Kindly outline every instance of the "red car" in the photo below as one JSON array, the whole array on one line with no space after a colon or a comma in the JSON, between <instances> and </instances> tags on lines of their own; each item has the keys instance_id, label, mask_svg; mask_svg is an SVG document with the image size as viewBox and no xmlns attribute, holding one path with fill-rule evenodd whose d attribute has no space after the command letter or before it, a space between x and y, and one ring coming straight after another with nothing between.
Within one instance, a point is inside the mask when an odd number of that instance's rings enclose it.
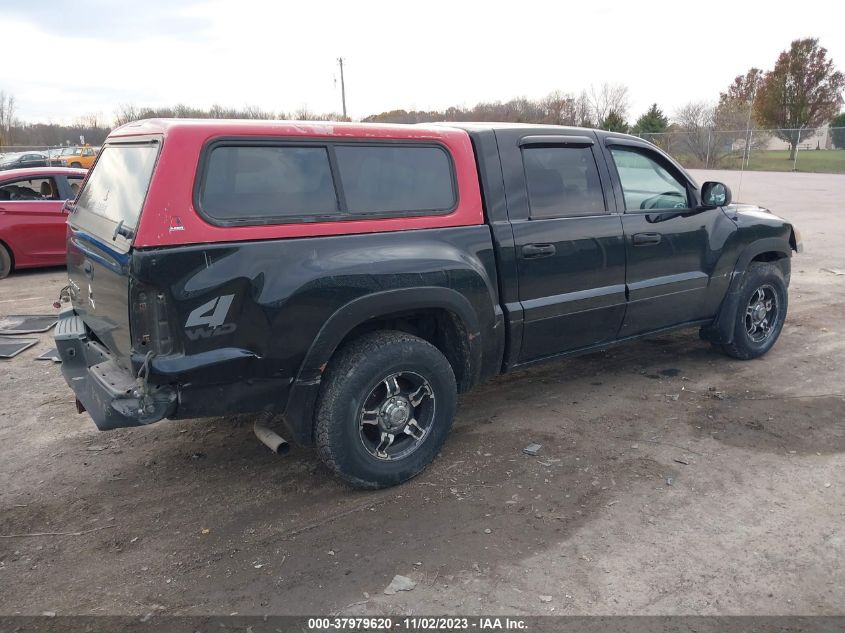
<instances>
[{"instance_id":1,"label":"red car","mask_svg":"<svg viewBox=\"0 0 845 633\"><path fill-rule=\"evenodd\" d=\"M14 269L64 265L66 257L66 217L62 209L65 200L75 198L87 173L84 169L52 167L17 169L0 172L0 279L4 278Z\"/></svg>"}]
</instances>

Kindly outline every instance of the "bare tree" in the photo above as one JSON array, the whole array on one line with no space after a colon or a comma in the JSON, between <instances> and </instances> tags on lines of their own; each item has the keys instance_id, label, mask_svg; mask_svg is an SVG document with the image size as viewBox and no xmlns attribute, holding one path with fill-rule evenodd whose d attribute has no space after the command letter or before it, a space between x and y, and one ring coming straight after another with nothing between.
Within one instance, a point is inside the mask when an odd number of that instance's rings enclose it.
<instances>
[{"instance_id":1,"label":"bare tree","mask_svg":"<svg viewBox=\"0 0 845 633\"><path fill-rule=\"evenodd\" d=\"M673 117L677 128L680 147L691 155L695 162L706 168L713 164L713 156L715 145L713 132L715 121L715 108L706 102L699 101L688 103L680 108Z\"/></svg>"},{"instance_id":2,"label":"bare tree","mask_svg":"<svg viewBox=\"0 0 845 633\"><path fill-rule=\"evenodd\" d=\"M576 101L572 95L555 91L546 96L539 104L543 114L543 123L558 125L576 126L579 125L579 120Z\"/></svg>"},{"instance_id":3,"label":"bare tree","mask_svg":"<svg viewBox=\"0 0 845 633\"><path fill-rule=\"evenodd\" d=\"M90 113L77 117L74 122L74 126L81 129L96 128L101 128L100 115L99 113Z\"/></svg>"},{"instance_id":4,"label":"bare tree","mask_svg":"<svg viewBox=\"0 0 845 633\"><path fill-rule=\"evenodd\" d=\"M620 84L614 84L604 83L597 89L593 86L590 87L589 100L592 110L592 119L595 121L604 121L608 116L612 112L623 119L627 118L629 111L629 92L627 86Z\"/></svg>"},{"instance_id":5,"label":"bare tree","mask_svg":"<svg viewBox=\"0 0 845 633\"><path fill-rule=\"evenodd\" d=\"M115 114L115 125L118 126L124 125L133 121L140 119L141 115L137 106L130 104L121 104L118 108Z\"/></svg>"},{"instance_id":6,"label":"bare tree","mask_svg":"<svg viewBox=\"0 0 845 633\"><path fill-rule=\"evenodd\" d=\"M738 114L723 105L718 106L702 101L688 103L679 109L673 117L675 131L672 140L678 144L677 149L673 149L673 153L685 154L700 166L707 168L716 167L724 159L736 151L738 141L745 138L744 122L737 121Z\"/></svg>"},{"instance_id":7,"label":"bare tree","mask_svg":"<svg viewBox=\"0 0 845 633\"><path fill-rule=\"evenodd\" d=\"M593 119L592 108L589 98L586 91L582 91L575 103L577 126L591 128L595 126L595 123Z\"/></svg>"},{"instance_id":8,"label":"bare tree","mask_svg":"<svg viewBox=\"0 0 845 633\"><path fill-rule=\"evenodd\" d=\"M272 113L264 110L258 106L254 105L247 105L243 111L243 118L249 119L260 120L274 119L276 116Z\"/></svg>"},{"instance_id":9,"label":"bare tree","mask_svg":"<svg viewBox=\"0 0 845 633\"><path fill-rule=\"evenodd\" d=\"M16 103L14 95L8 94L4 91L0 91L0 146L12 144L12 139L13 129L16 123L15 115Z\"/></svg>"}]
</instances>

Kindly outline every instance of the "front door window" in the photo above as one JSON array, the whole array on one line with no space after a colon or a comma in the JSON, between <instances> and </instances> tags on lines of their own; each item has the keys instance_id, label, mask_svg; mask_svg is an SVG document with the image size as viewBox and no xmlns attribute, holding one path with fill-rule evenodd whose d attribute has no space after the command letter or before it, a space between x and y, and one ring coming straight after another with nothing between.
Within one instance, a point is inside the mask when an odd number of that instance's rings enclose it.
<instances>
[{"instance_id":1,"label":"front door window","mask_svg":"<svg viewBox=\"0 0 845 633\"><path fill-rule=\"evenodd\" d=\"M656 160L648 156L648 151L614 146L611 151L619 176L624 196L626 211L680 209L689 207L688 192L685 185L674 175Z\"/></svg>"}]
</instances>

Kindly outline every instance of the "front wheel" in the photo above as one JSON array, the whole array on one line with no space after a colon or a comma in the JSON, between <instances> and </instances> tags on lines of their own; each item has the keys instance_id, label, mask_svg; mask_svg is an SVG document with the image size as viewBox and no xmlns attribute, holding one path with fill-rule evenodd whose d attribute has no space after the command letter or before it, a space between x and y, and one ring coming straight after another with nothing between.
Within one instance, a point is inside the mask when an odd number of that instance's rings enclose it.
<instances>
[{"instance_id":1,"label":"front wheel","mask_svg":"<svg viewBox=\"0 0 845 633\"><path fill-rule=\"evenodd\" d=\"M722 350L730 356L744 360L760 357L771 349L781 333L787 313L788 297L787 287L780 267L772 263L756 262L751 264L744 275L734 320L733 343L721 345Z\"/></svg>"},{"instance_id":2,"label":"front wheel","mask_svg":"<svg viewBox=\"0 0 845 633\"><path fill-rule=\"evenodd\" d=\"M380 331L365 335L353 341L338 352L325 373L315 415L315 438L319 456L335 473L354 486L373 489L395 485L411 478L423 470L436 456L447 436L453 421L456 403L456 381L450 364L438 349L422 339L402 332Z\"/></svg>"}]
</instances>

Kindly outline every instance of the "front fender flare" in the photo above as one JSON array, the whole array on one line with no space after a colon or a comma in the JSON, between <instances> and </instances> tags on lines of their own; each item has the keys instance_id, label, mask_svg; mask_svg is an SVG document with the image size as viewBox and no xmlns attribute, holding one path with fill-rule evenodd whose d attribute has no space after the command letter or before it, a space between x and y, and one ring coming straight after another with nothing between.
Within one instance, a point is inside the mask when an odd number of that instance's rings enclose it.
<instances>
[{"instance_id":1,"label":"front fender flare","mask_svg":"<svg viewBox=\"0 0 845 633\"><path fill-rule=\"evenodd\" d=\"M739 292L743 276L751 262L761 254L770 252L777 253L781 259L786 259L787 265L783 267L785 277L788 279L790 270L789 265L792 250L788 241L778 236L756 240L750 244L741 252L732 272L728 291L723 300L718 313L712 325L703 330L704 338L712 342L730 344L733 340L733 318L736 311L739 299Z\"/></svg>"},{"instance_id":2,"label":"front fender flare","mask_svg":"<svg viewBox=\"0 0 845 633\"><path fill-rule=\"evenodd\" d=\"M791 258L792 248L789 242L783 238L775 237L770 237L757 240L748 245L741 253L731 275L731 280L729 292L733 292L737 291L741 282L741 278L748 266L754 258L764 253L771 252L777 253L782 258Z\"/></svg>"}]
</instances>

